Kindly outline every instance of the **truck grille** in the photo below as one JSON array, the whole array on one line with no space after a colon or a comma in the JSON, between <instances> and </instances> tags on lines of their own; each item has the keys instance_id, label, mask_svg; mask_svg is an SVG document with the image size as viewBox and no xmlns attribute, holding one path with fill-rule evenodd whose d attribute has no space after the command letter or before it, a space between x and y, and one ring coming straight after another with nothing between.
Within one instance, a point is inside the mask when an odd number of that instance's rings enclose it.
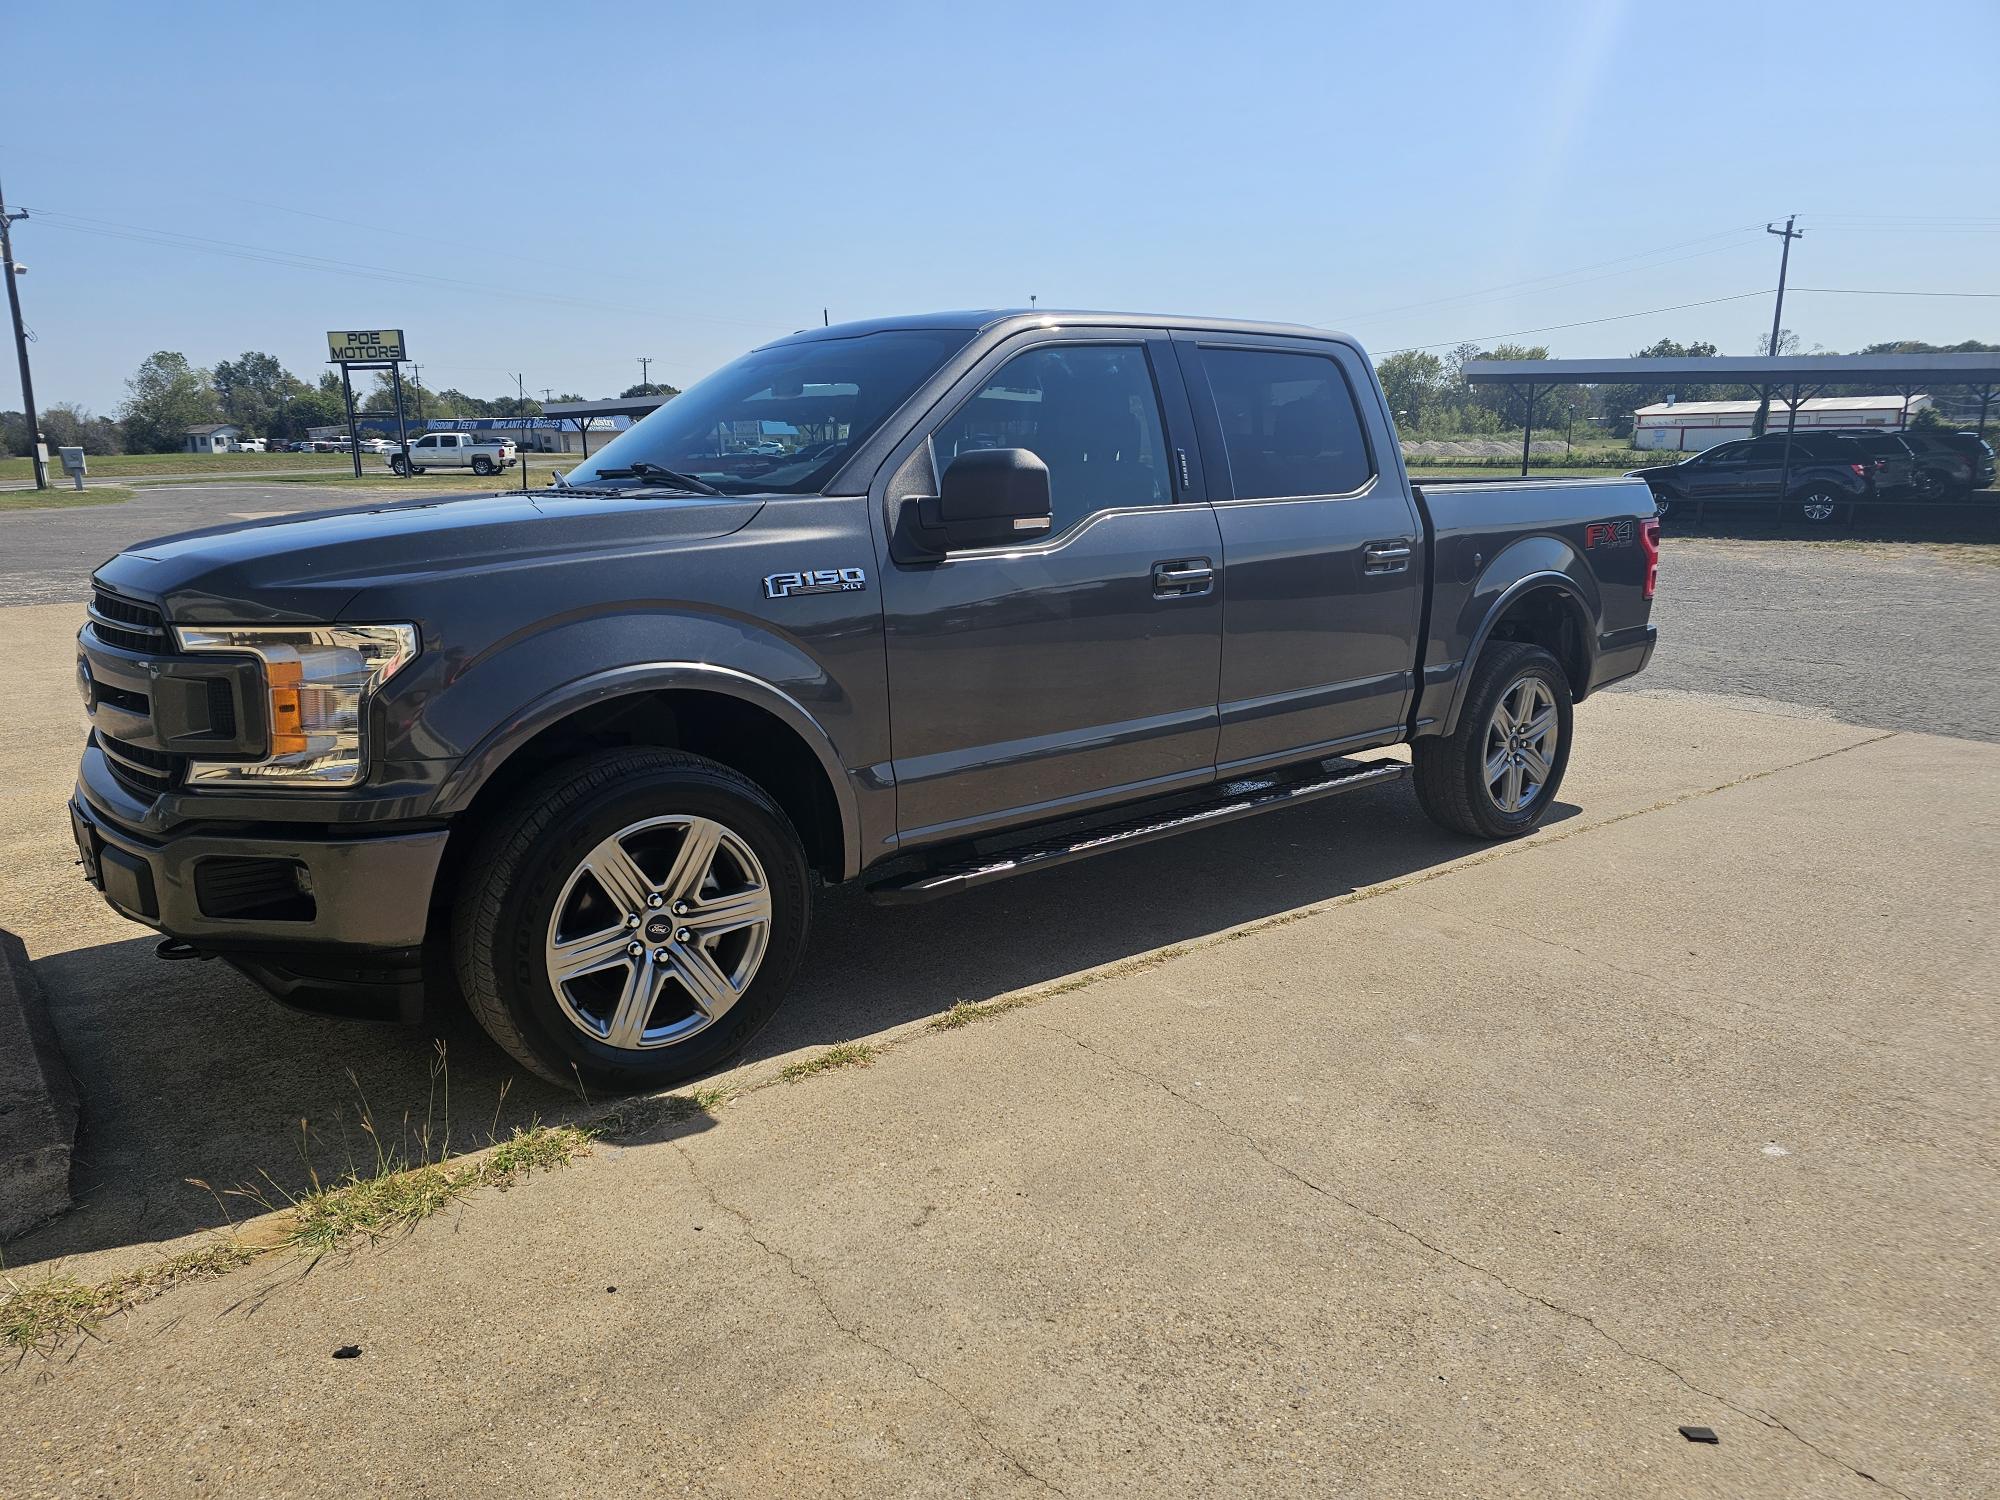
<instances>
[{"instance_id":1,"label":"truck grille","mask_svg":"<svg viewBox=\"0 0 2000 1500\"><path fill-rule=\"evenodd\" d=\"M94 590L89 612L93 631L104 644L118 649L156 654L168 654L173 648L161 613L156 607L122 597L97 586Z\"/></svg>"},{"instance_id":2,"label":"truck grille","mask_svg":"<svg viewBox=\"0 0 2000 1500\"><path fill-rule=\"evenodd\" d=\"M150 798L172 789L179 782L184 765L183 757L128 743L98 731L94 736L98 748L103 752L114 777L128 790L139 796Z\"/></svg>"}]
</instances>

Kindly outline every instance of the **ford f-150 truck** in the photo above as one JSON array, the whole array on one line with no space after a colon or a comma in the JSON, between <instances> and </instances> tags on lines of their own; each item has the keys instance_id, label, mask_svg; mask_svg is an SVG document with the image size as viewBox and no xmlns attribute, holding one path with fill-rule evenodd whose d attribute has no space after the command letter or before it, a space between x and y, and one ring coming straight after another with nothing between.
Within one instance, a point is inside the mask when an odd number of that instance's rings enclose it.
<instances>
[{"instance_id":1,"label":"ford f-150 truck","mask_svg":"<svg viewBox=\"0 0 2000 1500\"><path fill-rule=\"evenodd\" d=\"M910 317L800 332L726 364L542 491L419 501L222 527L133 546L98 570L77 669L92 724L70 813L85 872L117 910L164 932L163 957L221 956L287 1002L342 1014L413 1018L427 990L455 985L495 1039L537 1075L604 1089L654 1086L714 1068L765 1022L795 975L817 884L860 880L883 902L927 900L1071 860L1412 775L1422 809L1454 833L1495 840L1529 833L1552 807L1572 750L1572 704L1648 663L1657 558L1655 504L1637 480L1412 485L1371 363L1353 340L1310 328L1185 318L1008 312ZM1370 755L1405 741L1412 759Z\"/></svg>"},{"instance_id":2,"label":"ford f-150 truck","mask_svg":"<svg viewBox=\"0 0 2000 1500\"><path fill-rule=\"evenodd\" d=\"M388 450L388 466L399 475L424 473L428 468L462 468L482 476L494 474L518 462L516 445L503 440L487 440L467 432L438 432L425 435L412 441L407 450L396 446Z\"/></svg>"}]
</instances>

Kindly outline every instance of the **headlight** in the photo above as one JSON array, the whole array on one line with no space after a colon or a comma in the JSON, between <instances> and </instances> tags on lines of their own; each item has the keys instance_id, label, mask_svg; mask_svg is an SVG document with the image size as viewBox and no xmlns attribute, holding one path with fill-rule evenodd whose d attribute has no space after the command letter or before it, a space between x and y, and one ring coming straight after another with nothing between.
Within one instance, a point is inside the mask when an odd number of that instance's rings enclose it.
<instances>
[{"instance_id":1,"label":"headlight","mask_svg":"<svg viewBox=\"0 0 2000 1500\"><path fill-rule=\"evenodd\" d=\"M263 661L269 738L267 757L257 762L191 761L188 768L189 783L213 785L287 783L326 787L351 786L361 779L365 746L364 712L369 696L418 653L418 631L412 624L264 627L174 627L181 650L254 655Z\"/></svg>"}]
</instances>

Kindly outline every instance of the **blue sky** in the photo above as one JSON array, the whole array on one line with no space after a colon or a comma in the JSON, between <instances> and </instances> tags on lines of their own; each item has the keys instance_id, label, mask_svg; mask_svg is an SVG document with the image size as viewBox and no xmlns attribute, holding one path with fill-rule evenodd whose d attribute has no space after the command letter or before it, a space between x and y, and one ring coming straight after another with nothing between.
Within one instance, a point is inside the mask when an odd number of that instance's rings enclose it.
<instances>
[{"instance_id":1,"label":"blue sky","mask_svg":"<svg viewBox=\"0 0 2000 1500\"><path fill-rule=\"evenodd\" d=\"M1809 236L1793 250L1795 287L2000 293L2000 7L1992 4L1419 4L715 5L155 5L10 0L6 52L17 61L0 102L0 174L10 202L43 211L15 231L40 398L113 410L137 361L164 347L206 364L255 348L315 374L327 327L404 326L428 385L496 395L514 384L613 395L653 356L653 376L683 385L754 342L812 323L924 308L1039 304L1247 315L1346 327L1376 351L1524 334L1566 355L1624 354L1660 336L1713 339L1728 353L1754 352L1766 329L1778 248L1761 225L1796 211ZM1881 338L2000 338L2000 299L1797 293L1785 319L1811 345L1845 350ZM0 361L0 406L18 405L12 359Z\"/></svg>"}]
</instances>

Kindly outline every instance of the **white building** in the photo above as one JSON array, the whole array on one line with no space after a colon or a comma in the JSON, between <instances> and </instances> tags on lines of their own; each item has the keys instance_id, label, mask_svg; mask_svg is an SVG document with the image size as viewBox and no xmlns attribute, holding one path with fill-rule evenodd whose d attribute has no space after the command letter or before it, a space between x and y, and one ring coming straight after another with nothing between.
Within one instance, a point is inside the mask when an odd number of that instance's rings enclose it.
<instances>
[{"instance_id":1,"label":"white building","mask_svg":"<svg viewBox=\"0 0 2000 1500\"><path fill-rule=\"evenodd\" d=\"M232 443L241 436L241 429L237 424L220 423L196 425L185 430L184 451L191 453L225 453L231 451Z\"/></svg>"},{"instance_id":2,"label":"white building","mask_svg":"<svg viewBox=\"0 0 2000 1500\"><path fill-rule=\"evenodd\" d=\"M1759 403L1755 400L1662 402L1635 411L1633 444L1637 448L1697 452L1725 442L1749 437ZM1929 395L1915 393L1907 398L1898 395L1809 398L1798 403L1796 429L1869 427L1900 432L1914 415L1932 404ZM1791 403L1773 396L1765 428L1773 433L1785 430Z\"/></svg>"}]
</instances>

